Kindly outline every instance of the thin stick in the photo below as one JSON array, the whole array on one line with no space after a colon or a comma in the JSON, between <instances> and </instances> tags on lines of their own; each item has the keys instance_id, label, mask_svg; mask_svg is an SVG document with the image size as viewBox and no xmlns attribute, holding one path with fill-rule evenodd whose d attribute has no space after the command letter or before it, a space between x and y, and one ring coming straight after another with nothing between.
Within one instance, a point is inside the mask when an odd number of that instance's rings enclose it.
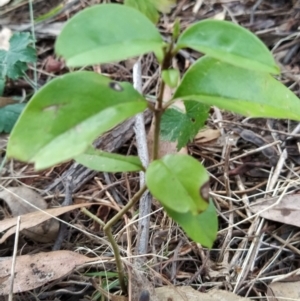
<instances>
[{"instance_id":1,"label":"thin stick","mask_svg":"<svg viewBox=\"0 0 300 301\"><path fill-rule=\"evenodd\" d=\"M20 226L20 216L18 216L17 221L16 233L15 237L13 254L12 261L11 270L10 289L8 301L13 301L13 291L14 281L15 269L17 253L19 236Z\"/></svg>"},{"instance_id":2,"label":"thin stick","mask_svg":"<svg viewBox=\"0 0 300 301\"><path fill-rule=\"evenodd\" d=\"M146 191L142 196L140 200L139 207L139 217L138 228L136 254L143 254L147 253L149 237L150 214L152 199L151 195ZM134 128L136 138L138 154L141 161L144 167L147 168L149 161L149 157L145 127L144 115L141 113L137 115L136 114ZM141 58L133 65L133 81L134 87L138 92L142 93L142 79L141 62ZM145 172L142 171L139 173L140 177L140 187L143 187L145 184Z\"/></svg>"}]
</instances>

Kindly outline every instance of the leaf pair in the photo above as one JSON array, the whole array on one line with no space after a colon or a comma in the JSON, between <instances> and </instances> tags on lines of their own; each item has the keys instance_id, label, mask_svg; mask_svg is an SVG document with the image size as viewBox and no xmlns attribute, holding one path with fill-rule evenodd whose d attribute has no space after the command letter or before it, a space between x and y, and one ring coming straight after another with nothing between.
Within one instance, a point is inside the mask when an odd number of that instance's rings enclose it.
<instances>
[{"instance_id":1,"label":"leaf pair","mask_svg":"<svg viewBox=\"0 0 300 301\"><path fill-rule=\"evenodd\" d=\"M149 52L154 52L160 61L165 44L154 24L138 11L130 7L113 4L105 4L91 7L74 16L67 24L58 38L56 44L56 52L66 59L69 66L80 66L122 60ZM218 60L243 68L277 74L279 73L279 69L267 48L257 37L247 30L230 22L214 20L206 20L194 24L181 34L175 47L175 51L185 48L192 48ZM137 6L145 4L146 8L151 1L142 0ZM112 20L118 15L118 22L113 22L107 27L108 20ZM155 6L154 2L150 4Z\"/></svg>"}]
</instances>

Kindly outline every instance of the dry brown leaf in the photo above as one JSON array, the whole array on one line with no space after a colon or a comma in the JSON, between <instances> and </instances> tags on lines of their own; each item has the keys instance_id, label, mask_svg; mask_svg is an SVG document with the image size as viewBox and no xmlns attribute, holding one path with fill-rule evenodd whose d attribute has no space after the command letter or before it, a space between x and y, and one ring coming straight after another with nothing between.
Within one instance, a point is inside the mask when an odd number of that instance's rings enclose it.
<instances>
[{"instance_id":1,"label":"dry brown leaf","mask_svg":"<svg viewBox=\"0 0 300 301\"><path fill-rule=\"evenodd\" d=\"M271 220L300 227L300 221L299 217L300 213L300 194L295 194L293 195L287 195L282 198L279 204L273 205L277 202L278 198L273 198L265 200L266 199L258 199L255 204L252 204L250 208L252 212L257 213L261 217Z\"/></svg>"},{"instance_id":2,"label":"dry brown leaf","mask_svg":"<svg viewBox=\"0 0 300 301\"><path fill-rule=\"evenodd\" d=\"M0 192L0 199L3 199L9 207L11 212L14 217L23 215L28 213L38 211L31 204L38 208L43 209L47 209L48 205L46 202L38 193L31 189L24 186L18 187L10 187ZM59 222L54 219L50 219L46 221L28 229L24 229L22 233L34 241L45 243L53 241L57 236L59 229ZM23 201L26 200L27 202Z\"/></svg>"},{"instance_id":3,"label":"dry brown leaf","mask_svg":"<svg viewBox=\"0 0 300 301\"><path fill-rule=\"evenodd\" d=\"M58 216L72 210L83 207L98 204L96 203L90 203L88 204L80 204L63 207L54 208L41 211L37 211L25 214L21 216L20 223L20 231L27 229L40 224L50 219L54 216ZM15 233L17 221L17 217L7 219L0 222L0 232L8 231L4 234L0 240L0 244L4 242L7 238Z\"/></svg>"},{"instance_id":4,"label":"dry brown leaf","mask_svg":"<svg viewBox=\"0 0 300 301\"><path fill-rule=\"evenodd\" d=\"M24 229L22 232L24 235L34 241L44 243L53 242L57 237L59 230L60 226L59 221L58 221L54 219L50 219L41 224L36 226L29 229Z\"/></svg>"},{"instance_id":5,"label":"dry brown leaf","mask_svg":"<svg viewBox=\"0 0 300 301\"><path fill-rule=\"evenodd\" d=\"M53 252L44 252L32 255L27 255L17 256L16 261L14 279L13 293L18 293L30 290L41 286L51 281L61 278L69 273L78 266L88 262L94 261L99 259L86 257L86 256L70 251L55 251ZM10 290L11 275L10 274L12 262L12 258L11 257L0 260L0 296L9 294Z\"/></svg>"},{"instance_id":6,"label":"dry brown leaf","mask_svg":"<svg viewBox=\"0 0 300 301\"><path fill-rule=\"evenodd\" d=\"M199 131L198 133L195 137L195 142L198 143L205 143L218 139L220 136L221 135L219 130L217 129L208 129L210 128Z\"/></svg>"},{"instance_id":7,"label":"dry brown leaf","mask_svg":"<svg viewBox=\"0 0 300 301\"><path fill-rule=\"evenodd\" d=\"M8 97L0 97L0 107L3 107L10 104L15 104L18 102L13 99ZM1 46L1 41L0 44Z\"/></svg>"},{"instance_id":8,"label":"dry brown leaf","mask_svg":"<svg viewBox=\"0 0 300 301\"><path fill-rule=\"evenodd\" d=\"M10 187L5 189L7 190L0 191L0 199L3 199L9 207L11 212L14 217L38 210L29 204L31 204L41 209L47 209L48 206L46 202L38 193L31 189L24 186L18 187ZM25 199L28 203L24 202Z\"/></svg>"},{"instance_id":9,"label":"dry brown leaf","mask_svg":"<svg viewBox=\"0 0 300 301\"><path fill-rule=\"evenodd\" d=\"M271 283L268 287L268 300L271 301L282 301L299 300L300 292L300 283L299 281L297 282L281 282Z\"/></svg>"},{"instance_id":10,"label":"dry brown leaf","mask_svg":"<svg viewBox=\"0 0 300 301\"><path fill-rule=\"evenodd\" d=\"M279 301L273 294L273 292L268 286L267 291L267 297L266 295L267 301Z\"/></svg>"},{"instance_id":11,"label":"dry brown leaf","mask_svg":"<svg viewBox=\"0 0 300 301\"><path fill-rule=\"evenodd\" d=\"M58 72L64 67L64 63L62 61L58 60L52 56L48 56L48 57L45 61L45 71L49 73L53 73Z\"/></svg>"},{"instance_id":12,"label":"dry brown leaf","mask_svg":"<svg viewBox=\"0 0 300 301\"><path fill-rule=\"evenodd\" d=\"M156 293L160 301L167 301L171 300L176 301L182 300L187 301L250 301L251 299L238 296L236 294L226 291L213 289L207 293L203 293L196 290L188 286L177 287L165 286L155 289Z\"/></svg>"}]
</instances>

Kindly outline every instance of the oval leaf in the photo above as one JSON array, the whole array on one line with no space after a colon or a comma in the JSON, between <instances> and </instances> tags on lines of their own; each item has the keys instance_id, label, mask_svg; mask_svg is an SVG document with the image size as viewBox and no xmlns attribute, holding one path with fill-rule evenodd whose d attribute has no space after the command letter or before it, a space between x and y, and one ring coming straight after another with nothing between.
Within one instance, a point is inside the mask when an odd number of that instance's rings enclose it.
<instances>
[{"instance_id":1,"label":"oval leaf","mask_svg":"<svg viewBox=\"0 0 300 301\"><path fill-rule=\"evenodd\" d=\"M208 185L209 177L207 172L203 166L195 159L190 156L174 154L175 155L168 155L159 160L153 161L149 166L146 172L146 182L149 189L153 196L159 200L163 205L181 213L190 211L193 214L197 214L205 210L208 205Z\"/></svg>"},{"instance_id":2,"label":"oval leaf","mask_svg":"<svg viewBox=\"0 0 300 301\"><path fill-rule=\"evenodd\" d=\"M56 42L55 49L57 53L65 58L68 66L81 66L122 60L149 52L154 51L158 57L162 57L162 50L164 43L158 31L148 18L138 11L130 7L116 4L104 4L91 7L84 10L76 15L69 21L63 29Z\"/></svg>"},{"instance_id":3,"label":"oval leaf","mask_svg":"<svg viewBox=\"0 0 300 301\"><path fill-rule=\"evenodd\" d=\"M174 99L179 98L186 100L195 100L205 104L218 106L219 108L224 109L248 116L256 117L287 118L295 120L300 120L300 101L291 91L269 74L265 73L248 70L231 65L206 56L200 59L187 71L174 95Z\"/></svg>"},{"instance_id":4,"label":"oval leaf","mask_svg":"<svg viewBox=\"0 0 300 301\"><path fill-rule=\"evenodd\" d=\"M169 216L181 226L187 234L193 241L197 242L206 247L211 248L216 238L218 227L218 223L217 214L214 206L211 200L207 209L200 214L194 215L190 212L183 213L179 213L167 207L164 207Z\"/></svg>"},{"instance_id":5,"label":"oval leaf","mask_svg":"<svg viewBox=\"0 0 300 301\"><path fill-rule=\"evenodd\" d=\"M7 156L23 161L34 162L37 169L42 169L70 159L84 152L98 136L130 117L142 111L147 107L147 103L141 95L128 83L118 83L96 73L84 71L69 74L59 77L49 83L34 95L21 115L12 132L7 149Z\"/></svg>"},{"instance_id":6,"label":"oval leaf","mask_svg":"<svg viewBox=\"0 0 300 301\"><path fill-rule=\"evenodd\" d=\"M178 41L177 49L184 48L191 48L198 51L225 62L244 68L276 74L280 71L271 53L262 41L249 31L242 27L227 21L213 20L204 20L193 25L183 32Z\"/></svg>"},{"instance_id":7,"label":"oval leaf","mask_svg":"<svg viewBox=\"0 0 300 301\"><path fill-rule=\"evenodd\" d=\"M97 149L90 148L82 154L76 157L75 160L79 163L93 170L101 171L106 172L121 172L138 171L143 170L142 164L139 158L135 156L124 156L112 153L105 152Z\"/></svg>"}]
</instances>

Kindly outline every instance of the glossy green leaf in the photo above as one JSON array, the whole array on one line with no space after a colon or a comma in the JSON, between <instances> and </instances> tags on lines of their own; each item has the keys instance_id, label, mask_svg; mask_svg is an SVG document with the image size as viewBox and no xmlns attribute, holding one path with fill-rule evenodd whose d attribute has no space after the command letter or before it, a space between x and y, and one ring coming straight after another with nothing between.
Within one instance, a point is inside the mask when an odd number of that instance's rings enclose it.
<instances>
[{"instance_id":1,"label":"glossy green leaf","mask_svg":"<svg viewBox=\"0 0 300 301\"><path fill-rule=\"evenodd\" d=\"M162 73L162 78L167 85L173 88L177 87L179 80L180 76L179 71L178 69L167 69L169 70L164 70Z\"/></svg>"},{"instance_id":2,"label":"glossy green leaf","mask_svg":"<svg viewBox=\"0 0 300 301\"><path fill-rule=\"evenodd\" d=\"M81 66L122 60L149 52L154 52L161 60L164 43L158 31L153 23L144 15L135 9L123 5L113 4L103 4L90 7L80 12L68 21L58 38L56 42L55 49L57 53L65 58L68 66Z\"/></svg>"},{"instance_id":3,"label":"glossy green leaf","mask_svg":"<svg viewBox=\"0 0 300 301\"><path fill-rule=\"evenodd\" d=\"M90 147L89 149L79 156L75 157L75 160L79 163L93 170L101 171L106 172L123 172L138 171L143 170L142 164L139 158L135 156L125 156L117 154L106 152L99 150Z\"/></svg>"},{"instance_id":4,"label":"glossy green leaf","mask_svg":"<svg viewBox=\"0 0 300 301\"><path fill-rule=\"evenodd\" d=\"M149 189L152 194L156 198L165 206L173 210L181 213L190 211L193 214L197 214L205 210L208 205L208 185L209 177L207 172L203 166L195 159L190 156L186 155L172 154L174 155L168 155L158 160L153 161L149 166L146 172L146 182Z\"/></svg>"},{"instance_id":5,"label":"glossy green leaf","mask_svg":"<svg viewBox=\"0 0 300 301\"><path fill-rule=\"evenodd\" d=\"M201 213L195 215L190 212L183 213L179 213L167 207L164 207L169 216L181 226L190 238L194 241L199 243L204 246L211 248L216 238L217 233L218 229L218 222L216 210L211 200L207 209Z\"/></svg>"},{"instance_id":6,"label":"glossy green leaf","mask_svg":"<svg viewBox=\"0 0 300 301\"><path fill-rule=\"evenodd\" d=\"M56 78L36 93L27 105L14 128L8 143L7 152L8 157L15 158L22 161L33 162L37 169L46 168L58 163L65 161L83 153L97 137L126 119L142 111L147 107L147 103L141 95L128 83L117 83L104 76L89 71L82 71L69 74Z\"/></svg>"},{"instance_id":7,"label":"glossy green leaf","mask_svg":"<svg viewBox=\"0 0 300 301\"><path fill-rule=\"evenodd\" d=\"M200 59L187 71L173 97L174 99L179 98L185 100L195 100L205 104L218 106L219 108L224 109L248 116L257 117L286 118L296 120L300 120L300 100L287 88L269 74L237 67L206 56Z\"/></svg>"},{"instance_id":8,"label":"glossy green leaf","mask_svg":"<svg viewBox=\"0 0 300 301\"><path fill-rule=\"evenodd\" d=\"M178 41L177 45L177 49L184 48L191 48L198 51L225 62L248 69L266 72L276 74L280 71L272 55L268 49L259 38L246 29L242 27L227 21L213 20L204 20L193 25L183 32Z\"/></svg>"}]
</instances>

